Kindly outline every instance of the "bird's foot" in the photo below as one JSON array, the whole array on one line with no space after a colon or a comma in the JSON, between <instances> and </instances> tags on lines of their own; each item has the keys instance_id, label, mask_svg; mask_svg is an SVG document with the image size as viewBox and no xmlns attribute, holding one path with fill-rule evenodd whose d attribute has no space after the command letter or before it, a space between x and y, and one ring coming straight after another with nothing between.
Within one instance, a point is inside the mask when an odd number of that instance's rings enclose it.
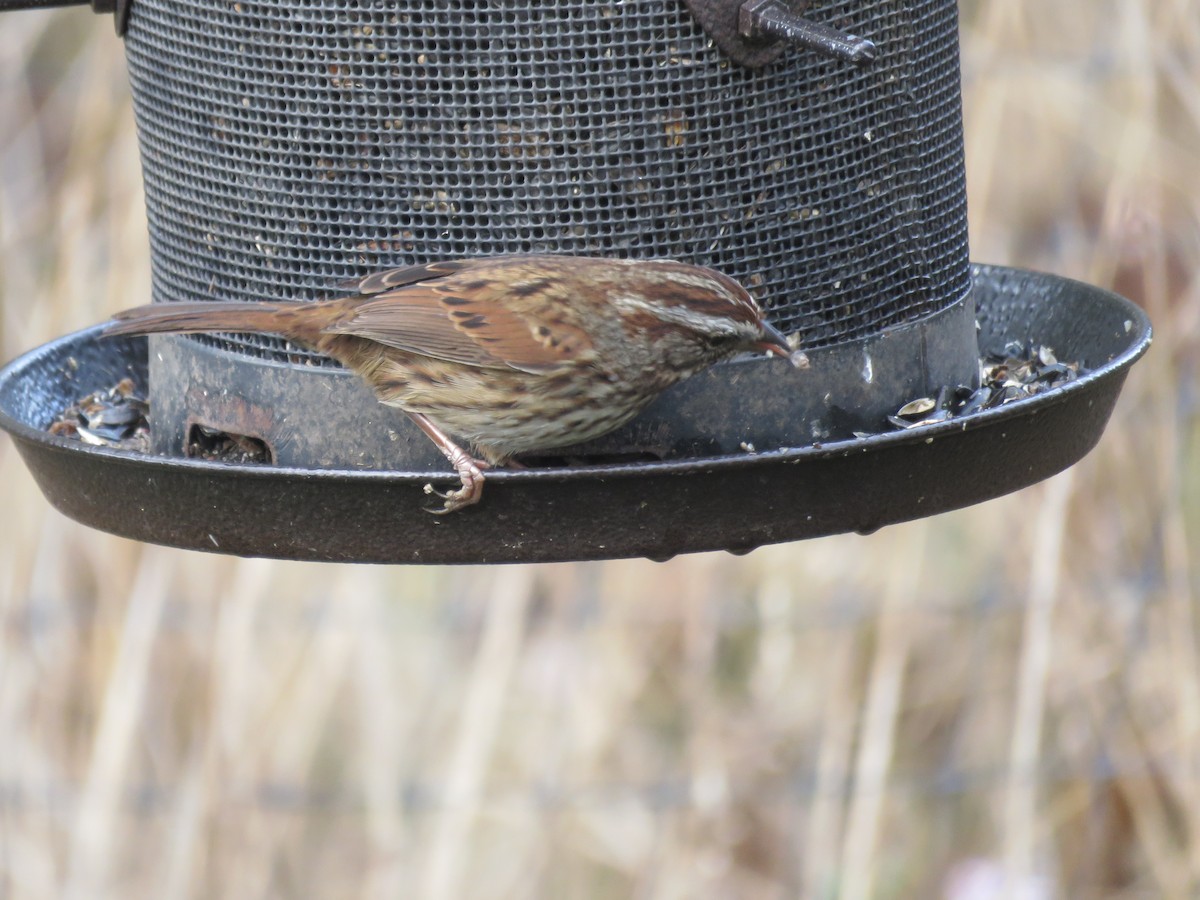
<instances>
[{"instance_id":1,"label":"bird's foot","mask_svg":"<svg viewBox=\"0 0 1200 900\"><path fill-rule=\"evenodd\" d=\"M484 481L484 470L490 467L487 463L477 460L460 450L451 460L461 481L461 488L443 493L436 490L432 484L426 484L423 491L427 494L436 496L446 501L441 508L427 508L426 511L435 515L444 515L479 502L482 496Z\"/></svg>"}]
</instances>

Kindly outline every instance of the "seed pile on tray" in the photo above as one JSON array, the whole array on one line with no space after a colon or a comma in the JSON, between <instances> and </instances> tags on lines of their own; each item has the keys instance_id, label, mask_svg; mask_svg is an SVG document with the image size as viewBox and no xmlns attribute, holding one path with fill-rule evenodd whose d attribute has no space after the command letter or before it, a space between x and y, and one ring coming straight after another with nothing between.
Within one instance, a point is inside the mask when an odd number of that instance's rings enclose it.
<instances>
[{"instance_id":1,"label":"seed pile on tray","mask_svg":"<svg viewBox=\"0 0 1200 900\"><path fill-rule=\"evenodd\" d=\"M976 389L964 386L941 389L936 397L920 397L905 404L887 420L898 429L909 429L965 416L1033 396L1075 380L1084 370L1078 362L1066 363L1060 362L1050 347L1009 342L1000 354L988 354L980 359L980 387Z\"/></svg>"},{"instance_id":2,"label":"seed pile on tray","mask_svg":"<svg viewBox=\"0 0 1200 900\"><path fill-rule=\"evenodd\" d=\"M258 439L197 425L189 433L185 451L187 457L234 464L271 463L271 454L265 443Z\"/></svg>"},{"instance_id":3,"label":"seed pile on tray","mask_svg":"<svg viewBox=\"0 0 1200 900\"><path fill-rule=\"evenodd\" d=\"M139 394L133 381L126 377L109 389L97 391L79 400L63 411L48 429L51 434L74 437L89 445L145 452L149 449L148 401Z\"/></svg>"}]
</instances>

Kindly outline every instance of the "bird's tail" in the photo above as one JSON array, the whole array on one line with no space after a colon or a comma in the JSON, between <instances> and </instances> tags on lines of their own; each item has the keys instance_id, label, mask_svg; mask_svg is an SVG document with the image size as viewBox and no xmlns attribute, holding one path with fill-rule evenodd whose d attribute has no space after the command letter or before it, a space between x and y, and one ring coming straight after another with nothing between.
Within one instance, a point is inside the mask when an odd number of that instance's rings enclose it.
<instances>
[{"instance_id":1,"label":"bird's tail","mask_svg":"<svg viewBox=\"0 0 1200 900\"><path fill-rule=\"evenodd\" d=\"M269 333L295 339L312 338L306 333L313 328L311 319L301 312L314 304L287 302L282 303L196 301L147 304L119 312L104 326L102 334L108 336L162 333L196 333L219 332Z\"/></svg>"}]
</instances>

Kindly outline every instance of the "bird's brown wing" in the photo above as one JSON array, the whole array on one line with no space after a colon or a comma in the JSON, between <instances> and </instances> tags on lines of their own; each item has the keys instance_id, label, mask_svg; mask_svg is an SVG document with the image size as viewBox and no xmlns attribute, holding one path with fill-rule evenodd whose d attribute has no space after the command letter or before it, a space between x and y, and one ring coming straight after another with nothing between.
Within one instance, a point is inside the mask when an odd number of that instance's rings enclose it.
<instances>
[{"instance_id":1,"label":"bird's brown wing","mask_svg":"<svg viewBox=\"0 0 1200 900\"><path fill-rule=\"evenodd\" d=\"M363 295L371 295L417 283L432 281L448 277L463 271L494 264L496 258L480 258L442 261L401 267L374 273L356 282L349 283L347 287Z\"/></svg>"},{"instance_id":2,"label":"bird's brown wing","mask_svg":"<svg viewBox=\"0 0 1200 900\"><path fill-rule=\"evenodd\" d=\"M553 314L556 306L546 298L534 266L519 267L504 260L490 265L484 260L426 266L426 271L440 265L457 268L428 280L419 280L376 294L358 303L328 331L366 338L399 349L449 361L489 368L508 368L537 373L567 362L586 363L596 358L591 341L582 329Z\"/></svg>"}]
</instances>

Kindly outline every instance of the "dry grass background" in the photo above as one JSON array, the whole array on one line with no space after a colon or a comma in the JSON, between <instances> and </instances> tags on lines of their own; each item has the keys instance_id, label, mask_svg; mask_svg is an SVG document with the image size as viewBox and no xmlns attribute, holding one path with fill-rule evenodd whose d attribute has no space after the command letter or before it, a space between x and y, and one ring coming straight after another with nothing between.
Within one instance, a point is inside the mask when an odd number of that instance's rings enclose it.
<instances>
[{"instance_id":1,"label":"dry grass background","mask_svg":"<svg viewBox=\"0 0 1200 900\"><path fill-rule=\"evenodd\" d=\"M1200 657L1196 599L1200 477L1195 380L1200 323L1200 15L1192 0L972 0L963 4L964 84L973 259L1039 268L1116 288L1148 308L1158 329L1153 352L1136 367L1102 445L1068 474L970 510L879 532L762 549L748 556L485 569L324 566L223 558L136 544L82 528L48 509L6 439L0 451L0 897L811 898L1200 897ZM5 14L0 28L0 354L4 359L149 296L140 177L119 43L107 22L81 11Z\"/></svg>"}]
</instances>

